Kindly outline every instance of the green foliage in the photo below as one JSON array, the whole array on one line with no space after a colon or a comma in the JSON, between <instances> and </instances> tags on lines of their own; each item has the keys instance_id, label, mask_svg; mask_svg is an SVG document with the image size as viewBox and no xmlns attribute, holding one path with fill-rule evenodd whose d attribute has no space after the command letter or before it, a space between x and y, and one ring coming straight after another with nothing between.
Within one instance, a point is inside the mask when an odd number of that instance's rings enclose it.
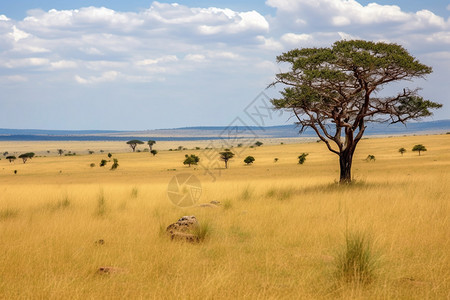
<instances>
[{"instance_id":1,"label":"green foliage","mask_svg":"<svg viewBox=\"0 0 450 300\"><path fill-rule=\"evenodd\" d=\"M244 159L244 163L248 164L246 165L252 164L255 160L256 159L252 156L248 156Z\"/></svg>"},{"instance_id":2,"label":"green foliage","mask_svg":"<svg viewBox=\"0 0 450 300\"><path fill-rule=\"evenodd\" d=\"M147 143L151 152L153 149L152 148L155 143L156 145L156 141L152 140L148 140Z\"/></svg>"},{"instance_id":3,"label":"green foliage","mask_svg":"<svg viewBox=\"0 0 450 300\"><path fill-rule=\"evenodd\" d=\"M34 157L35 154L31 152L27 153L26 153L19 155L19 159L20 157L23 161L23 163L27 163L25 162L29 159L33 159L31 158Z\"/></svg>"},{"instance_id":4,"label":"green foliage","mask_svg":"<svg viewBox=\"0 0 450 300\"><path fill-rule=\"evenodd\" d=\"M336 269L335 274L337 280L346 283L359 283L366 284L371 282L375 276L375 272L378 265L378 259L373 250L373 243L371 238L366 234L359 232L350 233L346 231L345 238L345 243L337 255L335 262Z\"/></svg>"},{"instance_id":5,"label":"green foliage","mask_svg":"<svg viewBox=\"0 0 450 300\"><path fill-rule=\"evenodd\" d=\"M235 154L228 149L224 149L224 151L219 153L220 157L221 160L225 162L225 166L227 169L228 165L228 161L233 158Z\"/></svg>"},{"instance_id":6,"label":"green foliage","mask_svg":"<svg viewBox=\"0 0 450 300\"><path fill-rule=\"evenodd\" d=\"M365 162L368 162L373 161L373 163L376 159L374 155L370 155L370 153L365 160L367 161Z\"/></svg>"},{"instance_id":7,"label":"green foliage","mask_svg":"<svg viewBox=\"0 0 450 300\"><path fill-rule=\"evenodd\" d=\"M432 72L432 68L422 64L400 45L391 43L356 40L344 40L335 42L330 48L312 48L294 49L277 56L277 62L289 64L289 69L285 72L276 74L276 80L270 85L282 84L286 87L280 92L281 98L270 100L276 109L293 111L301 127L301 132L308 127L312 128L330 151L338 155L341 161L341 182L351 182L351 159L358 143L363 137L367 122L383 119L388 120L392 123L403 122L432 115L431 110L442 107L442 105L422 98L418 94L418 89L412 90L405 88L395 95L381 98L378 92L385 86L392 83L424 77Z\"/></svg>"},{"instance_id":8,"label":"green foliage","mask_svg":"<svg viewBox=\"0 0 450 300\"><path fill-rule=\"evenodd\" d=\"M118 159L114 158L113 161L113 163L111 167L111 170L113 170L117 169L119 165L118 163Z\"/></svg>"},{"instance_id":9,"label":"green foliage","mask_svg":"<svg viewBox=\"0 0 450 300\"><path fill-rule=\"evenodd\" d=\"M10 152L7 151L3 152L3 156L7 156L9 153Z\"/></svg>"},{"instance_id":10,"label":"green foliage","mask_svg":"<svg viewBox=\"0 0 450 300\"><path fill-rule=\"evenodd\" d=\"M107 154L108 158L111 158L113 156L111 155L113 154L109 153Z\"/></svg>"},{"instance_id":11,"label":"green foliage","mask_svg":"<svg viewBox=\"0 0 450 300\"><path fill-rule=\"evenodd\" d=\"M419 144L415 145L412 149L412 151L417 152L419 152L419 156L421 155L421 151L422 152L428 151L427 150L425 146L421 144Z\"/></svg>"},{"instance_id":12,"label":"green foliage","mask_svg":"<svg viewBox=\"0 0 450 300\"><path fill-rule=\"evenodd\" d=\"M277 163L279 159L278 158L274 158L274 163Z\"/></svg>"},{"instance_id":13,"label":"green foliage","mask_svg":"<svg viewBox=\"0 0 450 300\"><path fill-rule=\"evenodd\" d=\"M259 147L263 145L263 143L259 141L257 141L253 144L258 147Z\"/></svg>"},{"instance_id":14,"label":"green foliage","mask_svg":"<svg viewBox=\"0 0 450 300\"><path fill-rule=\"evenodd\" d=\"M10 163L14 161L16 158L16 157L12 155L13 156L7 156L6 159L9 160Z\"/></svg>"},{"instance_id":15,"label":"green foliage","mask_svg":"<svg viewBox=\"0 0 450 300\"><path fill-rule=\"evenodd\" d=\"M57 153L61 156L64 152L64 150L62 149L57 149Z\"/></svg>"},{"instance_id":16,"label":"green foliage","mask_svg":"<svg viewBox=\"0 0 450 300\"><path fill-rule=\"evenodd\" d=\"M90 155L95 153L96 152L92 150L88 150L88 152Z\"/></svg>"},{"instance_id":17,"label":"green foliage","mask_svg":"<svg viewBox=\"0 0 450 300\"><path fill-rule=\"evenodd\" d=\"M102 167L106 166L107 162L107 160L103 159L102 159L99 165L101 167Z\"/></svg>"},{"instance_id":18,"label":"green foliage","mask_svg":"<svg viewBox=\"0 0 450 300\"><path fill-rule=\"evenodd\" d=\"M299 164L303 164L305 162L306 158L309 154L307 153L303 153L299 156L298 157L298 162Z\"/></svg>"},{"instance_id":19,"label":"green foliage","mask_svg":"<svg viewBox=\"0 0 450 300\"><path fill-rule=\"evenodd\" d=\"M402 157L403 155L407 150L405 148L401 147L402 148L399 148L398 152L401 153Z\"/></svg>"},{"instance_id":20,"label":"green foliage","mask_svg":"<svg viewBox=\"0 0 450 300\"><path fill-rule=\"evenodd\" d=\"M144 142L140 140L129 140L131 141L127 141L126 144L127 144L131 147L133 152L135 152L135 150L138 144L139 145L144 144Z\"/></svg>"},{"instance_id":21,"label":"green foliage","mask_svg":"<svg viewBox=\"0 0 450 300\"><path fill-rule=\"evenodd\" d=\"M186 154L185 156L185 160L183 162L184 165L189 165L189 168L192 165L197 165L200 159L199 157L193 154L189 155Z\"/></svg>"},{"instance_id":22,"label":"green foliage","mask_svg":"<svg viewBox=\"0 0 450 300\"><path fill-rule=\"evenodd\" d=\"M154 156L159 152L156 150L151 150L150 153Z\"/></svg>"}]
</instances>

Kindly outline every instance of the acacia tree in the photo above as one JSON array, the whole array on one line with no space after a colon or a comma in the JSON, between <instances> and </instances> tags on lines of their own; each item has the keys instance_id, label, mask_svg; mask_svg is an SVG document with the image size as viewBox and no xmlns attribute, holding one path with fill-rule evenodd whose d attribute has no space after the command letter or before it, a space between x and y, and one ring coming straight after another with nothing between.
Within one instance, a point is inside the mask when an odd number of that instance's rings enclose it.
<instances>
[{"instance_id":1,"label":"acacia tree","mask_svg":"<svg viewBox=\"0 0 450 300\"><path fill-rule=\"evenodd\" d=\"M397 123L432 115L429 109L440 108L441 104L426 100L419 96L417 89L413 90L406 88L396 95L382 98L377 92L389 83L423 77L432 72L431 68L421 63L411 55L401 45L357 40L351 41L337 41L329 48L307 48L291 50L277 57L277 62L289 64L289 71L276 74L276 79L270 86L281 84L285 85L280 98L270 100L275 108L292 111L301 126L300 132L309 127L313 129L329 150L339 156L340 170L340 183L351 183L351 171L353 156L357 145L364 133L367 122L384 122Z\"/></svg>"},{"instance_id":2,"label":"acacia tree","mask_svg":"<svg viewBox=\"0 0 450 300\"><path fill-rule=\"evenodd\" d=\"M200 159L199 157L193 154L189 155L186 154L185 156L185 160L183 162L184 165L188 165L190 167L192 165L197 165Z\"/></svg>"},{"instance_id":3,"label":"acacia tree","mask_svg":"<svg viewBox=\"0 0 450 300\"><path fill-rule=\"evenodd\" d=\"M156 145L156 141L152 140L148 140L147 144L148 144L150 152L153 150L152 147L155 143Z\"/></svg>"},{"instance_id":4,"label":"acacia tree","mask_svg":"<svg viewBox=\"0 0 450 300\"><path fill-rule=\"evenodd\" d=\"M131 140L126 142L128 143L126 144L130 145L131 149L132 147L133 152L135 152L136 146L139 144L143 144L145 143L139 140Z\"/></svg>"},{"instance_id":5,"label":"acacia tree","mask_svg":"<svg viewBox=\"0 0 450 300\"><path fill-rule=\"evenodd\" d=\"M22 159L24 164L25 164L28 159L30 158L29 153L26 153L19 155L19 159L20 158Z\"/></svg>"},{"instance_id":6,"label":"acacia tree","mask_svg":"<svg viewBox=\"0 0 450 300\"><path fill-rule=\"evenodd\" d=\"M224 151L219 153L220 157L221 160L225 162L225 168L229 167L228 166L228 161L234 157L234 153L229 150L231 149L224 149Z\"/></svg>"},{"instance_id":7,"label":"acacia tree","mask_svg":"<svg viewBox=\"0 0 450 300\"><path fill-rule=\"evenodd\" d=\"M427 150L425 146L421 144L419 144L415 145L412 149L412 151L417 152L417 151L419 152L419 156L421 155L421 151L422 152L428 151Z\"/></svg>"},{"instance_id":8,"label":"acacia tree","mask_svg":"<svg viewBox=\"0 0 450 300\"><path fill-rule=\"evenodd\" d=\"M398 152L401 153L402 157L403 155L406 151L406 149L402 147L400 148L399 148Z\"/></svg>"},{"instance_id":9,"label":"acacia tree","mask_svg":"<svg viewBox=\"0 0 450 300\"><path fill-rule=\"evenodd\" d=\"M64 150L62 149L57 149L57 151L60 157L61 155L62 157L62 155L64 152Z\"/></svg>"},{"instance_id":10,"label":"acacia tree","mask_svg":"<svg viewBox=\"0 0 450 300\"><path fill-rule=\"evenodd\" d=\"M9 160L10 163L14 161L16 158L15 156L7 156L6 159Z\"/></svg>"}]
</instances>

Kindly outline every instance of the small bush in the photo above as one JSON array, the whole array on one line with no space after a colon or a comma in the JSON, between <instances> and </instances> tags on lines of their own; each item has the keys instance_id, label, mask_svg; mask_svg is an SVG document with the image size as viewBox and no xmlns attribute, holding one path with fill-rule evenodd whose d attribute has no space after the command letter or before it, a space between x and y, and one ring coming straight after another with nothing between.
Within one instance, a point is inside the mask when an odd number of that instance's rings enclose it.
<instances>
[{"instance_id":1,"label":"small bush","mask_svg":"<svg viewBox=\"0 0 450 300\"><path fill-rule=\"evenodd\" d=\"M117 169L118 165L119 167L118 160L119 159L114 158L113 161L113 163L111 167L111 170L113 170Z\"/></svg>"},{"instance_id":2,"label":"small bush","mask_svg":"<svg viewBox=\"0 0 450 300\"><path fill-rule=\"evenodd\" d=\"M252 164L255 160L256 159L252 156L248 156L244 159L244 163L248 165Z\"/></svg>"},{"instance_id":3,"label":"small bush","mask_svg":"<svg viewBox=\"0 0 450 300\"><path fill-rule=\"evenodd\" d=\"M303 153L299 156L298 157L298 162L299 164L303 164L305 162L306 158L309 154L307 153Z\"/></svg>"},{"instance_id":4,"label":"small bush","mask_svg":"<svg viewBox=\"0 0 450 300\"><path fill-rule=\"evenodd\" d=\"M101 167L102 167L106 166L107 162L105 159L102 159L99 165Z\"/></svg>"},{"instance_id":5,"label":"small bush","mask_svg":"<svg viewBox=\"0 0 450 300\"><path fill-rule=\"evenodd\" d=\"M209 222L207 221L203 221L196 226L195 226L193 230L192 229L192 234L197 237L199 241L203 241L211 234L212 228Z\"/></svg>"},{"instance_id":6,"label":"small bush","mask_svg":"<svg viewBox=\"0 0 450 300\"><path fill-rule=\"evenodd\" d=\"M376 161L376 159L374 155L368 155L366 159L365 158L366 162L367 162L374 161L372 162Z\"/></svg>"},{"instance_id":7,"label":"small bush","mask_svg":"<svg viewBox=\"0 0 450 300\"><path fill-rule=\"evenodd\" d=\"M133 187L131 193L131 197L133 198L137 198L138 194L138 189L137 187Z\"/></svg>"},{"instance_id":8,"label":"small bush","mask_svg":"<svg viewBox=\"0 0 450 300\"><path fill-rule=\"evenodd\" d=\"M91 169L93 167L95 167L95 163L91 163L90 165Z\"/></svg>"},{"instance_id":9,"label":"small bush","mask_svg":"<svg viewBox=\"0 0 450 300\"><path fill-rule=\"evenodd\" d=\"M348 230L345 235L345 243L342 248L338 253L335 261L336 265L336 270L335 275L337 280L341 282L352 283L360 283L365 284L369 283L373 280L378 263L378 259L373 250L373 243L371 238L367 234L360 232L349 233Z\"/></svg>"},{"instance_id":10,"label":"small bush","mask_svg":"<svg viewBox=\"0 0 450 300\"><path fill-rule=\"evenodd\" d=\"M5 208L0 210L0 221L2 221L7 219L16 218L14 217L18 216L19 212L17 209Z\"/></svg>"},{"instance_id":11,"label":"small bush","mask_svg":"<svg viewBox=\"0 0 450 300\"><path fill-rule=\"evenodd\" d=\"M274 158L274 163L277 163L279 159L278 158Z\"/></svg>"}]
</instances>

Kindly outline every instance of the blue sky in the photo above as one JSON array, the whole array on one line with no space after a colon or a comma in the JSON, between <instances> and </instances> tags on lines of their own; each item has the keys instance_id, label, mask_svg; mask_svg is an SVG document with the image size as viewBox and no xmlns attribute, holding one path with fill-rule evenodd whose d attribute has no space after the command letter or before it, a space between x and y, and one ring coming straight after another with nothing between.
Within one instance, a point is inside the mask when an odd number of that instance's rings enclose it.
<instances>
[{"instance_id":1,"label":"blue sky","mask_svg":"<svg viewBox=\"0 0 450 300\"><path fill-rule=\"evenodd\" d=\"M403 45L422 62L432 66L434 71L427 79L404 83L386 89L385 93L394 93L396 88L406 86L423 88L421 95L444 104L444 108L436 112L433 119L450 119L450 18L450 1L320 0L216 1L212 0L180 1L176 5L171 1L104 0L100 1L47 1L0 1L0 86L2 93L0 100L0 128L83 129L105 129L134 130L189 126L226 125L242 114L245 108L263 90L270 96L278 96L275 89L264 90L280 67L275 62L276 55L293 48L327 46L340 39L358 38L367 40L395 42ZM273 118L268 124L288 124L287 115Z\"/></svg>"}]
</instances>

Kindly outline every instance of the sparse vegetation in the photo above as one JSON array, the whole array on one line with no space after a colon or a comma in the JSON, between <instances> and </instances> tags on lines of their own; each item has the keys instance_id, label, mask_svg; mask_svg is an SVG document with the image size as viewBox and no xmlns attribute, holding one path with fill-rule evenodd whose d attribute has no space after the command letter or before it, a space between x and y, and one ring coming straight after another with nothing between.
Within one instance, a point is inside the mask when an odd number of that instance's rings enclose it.
<instances>
[{"instance_id":1,"label":"sparse vegetation","mask_svg":"<svg viewBox=\"0 0 450 300\"><path fill-rule=\"evenodd\" d=\"M422 152L428 151L427 150L425 146L421 144L419 144L415 145L412 149L413 152L418 152L420 157L421 153Z\"/></svg>"},{"instance_id":2,"label":"sparse vegetation","mask_svg":"<svg viewBox=\"0 0 450 300\"><path fill-rule=\"evenodd\" d=\"M130 140L126 142L132 149L133 152L135 152L137 145L145 144L143 143L145 142L138 140Z\"/></svg>"},{"instance_id":3,"label":"sparse vegetation","mask_svg":"<svg viewBox=\"0 0 450 300\"><path fill-rule=\"evenodd\" d=\"M14 155L10 156L7 156L6 159L9 160L10 163L16 160L16 156L12 156Z\"/></svg>"},{"instance_id":4,"label":"sparse vegetation","mask_svg":"<svg viewBox=\"0 0 450 300\"><path fill-rule=\"evenodd\" d=\"M376 160L376 159L374 155L370 155L370 154L366 157L365 161L366 159L366 162L372 162L370 161L375 162Z\"/></svg>"},{"instance_id":5,"label":"sparse vegetation","mask_svg":"<svg viewBox=\"0 0 450 300\"><path fill-rule=\"evenodd\" d=\"M111 166L111 170L113 170L117 169L119 165L118 163L118 159L114 158L113 159L113 164Z\"/></svg>"},{"instance_id":6,"label":"sparse vegetation","mask_svg":"<svg viewBox=\"0 0 450 300\"><path fill-rule=\"evenodd\" d=\"M298 155L298 163L300 164L304 164L305 160L306 162L306 157L310 154L306 153L302 153L299 157Z\"/></svg>"},{"instance_id":7,"label":"sparse vegetation","mask_svg":"<svg viewBox=\"0 0 450 300\"><path fill-rule=\"evenodd\" d=\"M398 151L403 157L403 155L406 151L406 149L402 147L401 148L400 147Z\"/></svg>"},{"instance_id":8,"label":"sparse vegetation","mask_svg":"<svg viewBox=\"0 0 450 300\"><path fill-rule=\"evenodd\" d=\"M151 150L150 152L153 156L157 156L155 155L159 153L158 152L157 150Z\"/></svg>"},{"instance_id":9,"label":"sparse vegetation","mask_svg":"<svg viewBox=\"0 0 450 300\"><path fill-rule=\"evenodd\" d=\"M252 164L255 160L256 159L252 156L248 156L244 159L244 163L248 165Z\"/></svg>"},{"instance_id":10,"label":"sparse vegetation","mask_svg":"<svg viewBox=\"0 0 450 300\"><path fill-rule=\"evenodd\" d=\"M106 166L107 162L107 160L103 159L102 159L99 165L101 167L102 167Z\"/></svg>"},{"instance_id":11,"label":"sparse vegetation","mask_svg":"<svg viewBox=\"0 0 450 300\"><path fill-rule=\"evenodd\" d=\"M224 149L224 151L219 153L220 157L221 160L225 162L225 168L228 168L228 161L233 158L235 154L228 149Z\"/></svg>"},{"instance_id":12,"label":"sparse vegetation","mask_svg":"<svg viewBox=\"0 0 450 300\"><path fill-rule=\"evenodd\" d=\"M186 154L185 156L185 160L183 162L184 165L188 165L190 167L192 165L197 165L200 160L201 159L197 156L193 154L189 155Z\"/></svg>"},{"instance_id":13,"label":"sparse vegetation","mask_svg":"<svg viewBox=\"0 0 450 300\"><path fill-rule=\"evenodd\" d=\"M259 147L263 145L263 143L259 141L257 141L253 144L258 147Z\"/></svg>"}]
</instances>

